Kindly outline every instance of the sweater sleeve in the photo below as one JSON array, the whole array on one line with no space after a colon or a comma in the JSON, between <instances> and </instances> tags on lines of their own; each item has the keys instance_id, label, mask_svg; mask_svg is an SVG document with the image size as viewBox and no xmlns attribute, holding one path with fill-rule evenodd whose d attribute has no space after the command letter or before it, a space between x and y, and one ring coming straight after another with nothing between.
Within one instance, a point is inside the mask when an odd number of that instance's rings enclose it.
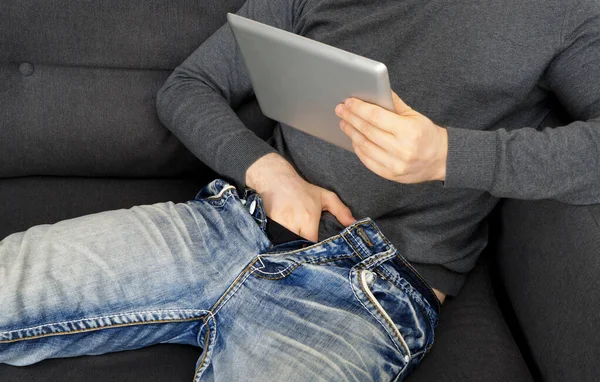
<instances>
[{"instance_id":1,"label":"sweater sleeve","mask_svg":"<svg viewBox=\"0 0 600 382\"><path fill-rule=\"evenodd\" d=\"M531 127L512 130L476 131L448 127L449 147L445 187L458 187L485 190L495 196L523 199L553 199L572 204L591 204L600 203L600 4L594 0L581 0L568 15L563 26L562 47L545 72L552 91L575 122L565 126L537 130Z\"/></svg>"},{"instance_id":2,"label":"sweater sleeve","mask_svg":"<svg viewBox=\"0 0 600 382\"><path fill-rule=\"evenodd\" d=\"M247 71L229 25L226 23L210 37L178 67L172 73L157 95L157 111L160 119L167 128L173 132L194 155L220 175L231 180L241 187L245 186L245 172L259 158L275 150L243 125L233 109L254 95ZM295 3L299 0L248 0L236 14L289 31L293 31Z\"/></svg>"}]
</instances>

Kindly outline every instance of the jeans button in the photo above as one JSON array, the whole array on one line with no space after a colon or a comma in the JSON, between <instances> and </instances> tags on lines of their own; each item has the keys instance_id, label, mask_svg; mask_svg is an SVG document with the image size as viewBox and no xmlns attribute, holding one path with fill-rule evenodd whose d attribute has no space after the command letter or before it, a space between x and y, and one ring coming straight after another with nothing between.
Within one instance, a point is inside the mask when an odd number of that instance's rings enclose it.
<instances>
[{"instance_id":1,"label":"jeans button","mask_svg":"<svg viewBox=\"0 0 600 382\"><path fill-rule=\"evenodd\" d=\"M250 205L249 210L250 214L254 214L256 207L256 200L253 200Z\"/></svg>"}]
</instances>

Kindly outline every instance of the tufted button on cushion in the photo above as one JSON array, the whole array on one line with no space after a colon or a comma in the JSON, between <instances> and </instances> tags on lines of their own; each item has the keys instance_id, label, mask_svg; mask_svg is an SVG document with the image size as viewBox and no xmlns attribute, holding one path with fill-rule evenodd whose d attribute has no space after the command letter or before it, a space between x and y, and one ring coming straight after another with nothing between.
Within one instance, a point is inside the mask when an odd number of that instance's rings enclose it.
<instances>
[{"instance_id":1,"label":"tufted button on cushion","mask_svg":"<svg viewBox=\"0 0 600 382\"><path fill-rule=\"evenodd\" d=\"M35 71L34 67L31 63L27 62L24 62L20 64L19 69L20 73L24 76L31 76L34 72Z\"/></svg>"}]
</instances>

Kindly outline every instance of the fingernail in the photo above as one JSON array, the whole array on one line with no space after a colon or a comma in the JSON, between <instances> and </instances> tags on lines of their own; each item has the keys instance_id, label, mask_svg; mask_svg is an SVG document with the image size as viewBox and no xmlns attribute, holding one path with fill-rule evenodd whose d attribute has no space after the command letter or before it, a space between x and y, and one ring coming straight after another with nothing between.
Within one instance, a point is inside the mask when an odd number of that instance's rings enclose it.
<instances>
[{"instance_id":1,"label":"fingernail","mask_svg":"<svg viewBox=\"0 0 600 382\"><path fill-rule=\"evenodd\" d=\"M343 109L343 108L342 104L339 104L335 109L337 115L338 113L338 115L342 113Z\"/></svg>"},{"instance_id":2,"label":"fingernail","mask_svg":"<svg viewBox=\"0 0 600 382\"><path fill-rule=\"evenodd\" d=\"M352 103L352 101L350 98L345 101L345 105L346 107L350 107Z\"/></svg>"}]
</instances>

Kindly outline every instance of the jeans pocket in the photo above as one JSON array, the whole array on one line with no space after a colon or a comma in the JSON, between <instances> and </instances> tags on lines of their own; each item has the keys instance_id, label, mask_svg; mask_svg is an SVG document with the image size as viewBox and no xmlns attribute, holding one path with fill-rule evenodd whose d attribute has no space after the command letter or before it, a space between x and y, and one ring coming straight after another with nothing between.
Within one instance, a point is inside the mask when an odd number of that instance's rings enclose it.
<instances>
[{"instance_id":1,"label":"jeans pocket","mask_svg":"<svg viewBox=\"0 0 600 382\"><path fill-rule=\"evenodd\" d=\"M400 375L407 375L411 369L417 365L432 345L433 341L433 329L428 317L419 304L415 303L409 292L402 289L390 281L381 273L376 270L361 269L359 266L352 269L350 279L356 297L368 313L377 320L383 329L387 331L390 338L404 357L406 364Z\"/></svg>"},{"instance_id":2,"label":"jeans pocket","mask_svg":"<svg viewBox=\"0 0 600 382\"><path fill-rule=\"evenodd\" d=\"M383 305L373 289L376 282L376 274L369 270L361 269L355 266L350 270L350 283L356 298L367 312L376 320L387 333L394 345L402 355L405 362L408 364L412 356L411 350L403 334L399 329L395 321Z\"/></svg>"}]
</instances>

